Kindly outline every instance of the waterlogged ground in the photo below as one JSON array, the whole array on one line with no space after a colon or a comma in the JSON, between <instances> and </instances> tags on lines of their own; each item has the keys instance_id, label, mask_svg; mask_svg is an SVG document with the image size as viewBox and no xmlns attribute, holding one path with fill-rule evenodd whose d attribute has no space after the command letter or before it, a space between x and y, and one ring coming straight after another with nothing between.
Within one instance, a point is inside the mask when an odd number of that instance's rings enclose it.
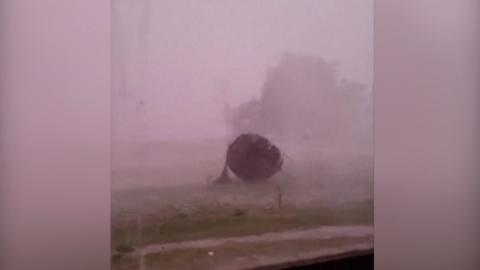
<instances>
[{"instance_id":1,"label":"waterlogged ground","mask_svg":"<svg viewBox=\"0 0 480 270\"><path fill-rule=\"evenodd\" d=\"M284 170L269 181L257 184L248 184L238 181L228 185L212 185L211 180L220 173L224 161L225 143L216 141L197 143L155 143L133 147L118 158L114 167L112 185L112 269L242 269L258 264L307 256L355 247L372 248L373 199L373 174L372 161L368 155L331 150L280 146L283 150L287 149ZM333 235L319 232L325 227L338 228ZM190 245L196 241L205 241L200 246ZM286 235L299 236L285 239ZM172 249L176 245L181 247Z\"/></svg>"}]
</instances>

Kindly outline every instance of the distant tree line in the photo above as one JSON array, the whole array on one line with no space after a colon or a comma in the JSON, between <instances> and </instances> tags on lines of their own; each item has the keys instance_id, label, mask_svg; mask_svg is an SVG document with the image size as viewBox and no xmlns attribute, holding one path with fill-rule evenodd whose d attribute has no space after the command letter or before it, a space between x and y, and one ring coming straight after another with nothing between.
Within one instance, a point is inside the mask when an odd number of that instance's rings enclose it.
<instances>
[{"instance_id":1,"label":"distant tree line","mask_svg":"<svg viewBox=\"0 0 480 270\"><path fill-rule=\"evenodd\" d=\"M339 80L335 65L319 57L286 53L282 57L279 64L269 70L259 98L255 98L241 105L234 110L232 117L232 129L234 135L247 132L255 132L280 140L284 140L311 143L321 146L362 145L366 147L371 147L372 133L372 98L365 85L345 80Z\"/></svg>"}]
</instances>

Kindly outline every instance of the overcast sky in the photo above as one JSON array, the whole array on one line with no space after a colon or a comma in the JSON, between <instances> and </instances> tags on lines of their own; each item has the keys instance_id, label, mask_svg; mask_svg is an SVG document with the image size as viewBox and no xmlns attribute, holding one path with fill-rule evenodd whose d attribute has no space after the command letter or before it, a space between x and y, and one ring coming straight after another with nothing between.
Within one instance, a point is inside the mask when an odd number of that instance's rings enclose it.
<instances>
[{"instance_id":1,"label":"overcast sky","mask_svg":"<svg viewBox=\"0 0 480 270\"><path fill-rule=\"evenodd\" d=\"M134 98L145 100L144 111L141 116L145 128L142 132L147 138L170 139L174 138L215 137L223 135L224 127L221 111L225 99L232 107L259 95L268 68L277 64L283 52L299 53L320 56L337 63L341 77L371 85L372 81L373 45L373 0L313 0L309 1L255 0L230 1L220 0L197 1L159 0L113 0L113 46L114 94L119 83L127 81L126 90ZM124 117L125 126L136 119Z\"/></svg>"}]
</instances>

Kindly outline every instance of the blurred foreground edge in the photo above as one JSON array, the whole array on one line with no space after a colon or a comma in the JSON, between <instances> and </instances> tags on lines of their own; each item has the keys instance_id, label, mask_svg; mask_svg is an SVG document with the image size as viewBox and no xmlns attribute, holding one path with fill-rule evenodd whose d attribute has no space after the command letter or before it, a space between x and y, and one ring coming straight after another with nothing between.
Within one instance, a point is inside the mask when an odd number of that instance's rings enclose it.
<instances>
[{"instance_id":1,"label":"blurred foreground edge","mask_svg":"<svg viewBox=\"0 0 480 270\"><path fill-rule=\"evenodd\" d=\"M313 269L332 270L361 270L374 269L374 247L368 249L348 251L335 254L327 255L314 258L304 259L276 264L260 266L258 267L243 269L244 270L309 270Z\"/></svg>"}]
</instances>

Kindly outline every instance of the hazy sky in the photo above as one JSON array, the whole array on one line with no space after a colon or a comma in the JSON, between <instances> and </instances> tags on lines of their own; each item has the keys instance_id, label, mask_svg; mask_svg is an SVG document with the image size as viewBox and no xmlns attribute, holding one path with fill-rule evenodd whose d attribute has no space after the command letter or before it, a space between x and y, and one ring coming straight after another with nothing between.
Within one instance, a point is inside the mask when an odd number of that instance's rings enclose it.
<instances>
[{"instance_id":1,"label":"hazy sky","mask_svg":"<svg viewBox=\"0 0 480 270\"><path fill-rule=\"evenodd\" d=\"M127 127L138 118L143 118L143 136L157 139L204 137L218 137L224 133L224 124L221 112L224 101L235 106L259 94L268 68L277 64L283 52L301 53L319 56L338 63L340 76L372 86L373 39L373 0L314 0L310 1L252 0L233 1L217 0L202 1L128 0L114 0L113 37L113 84L115 89L123 82L131 97L145 100L144 111L135 117L123 117L123 124ZM128 107L123 109L123 113L130 114Z\"/></svg>"}]
</instances>

